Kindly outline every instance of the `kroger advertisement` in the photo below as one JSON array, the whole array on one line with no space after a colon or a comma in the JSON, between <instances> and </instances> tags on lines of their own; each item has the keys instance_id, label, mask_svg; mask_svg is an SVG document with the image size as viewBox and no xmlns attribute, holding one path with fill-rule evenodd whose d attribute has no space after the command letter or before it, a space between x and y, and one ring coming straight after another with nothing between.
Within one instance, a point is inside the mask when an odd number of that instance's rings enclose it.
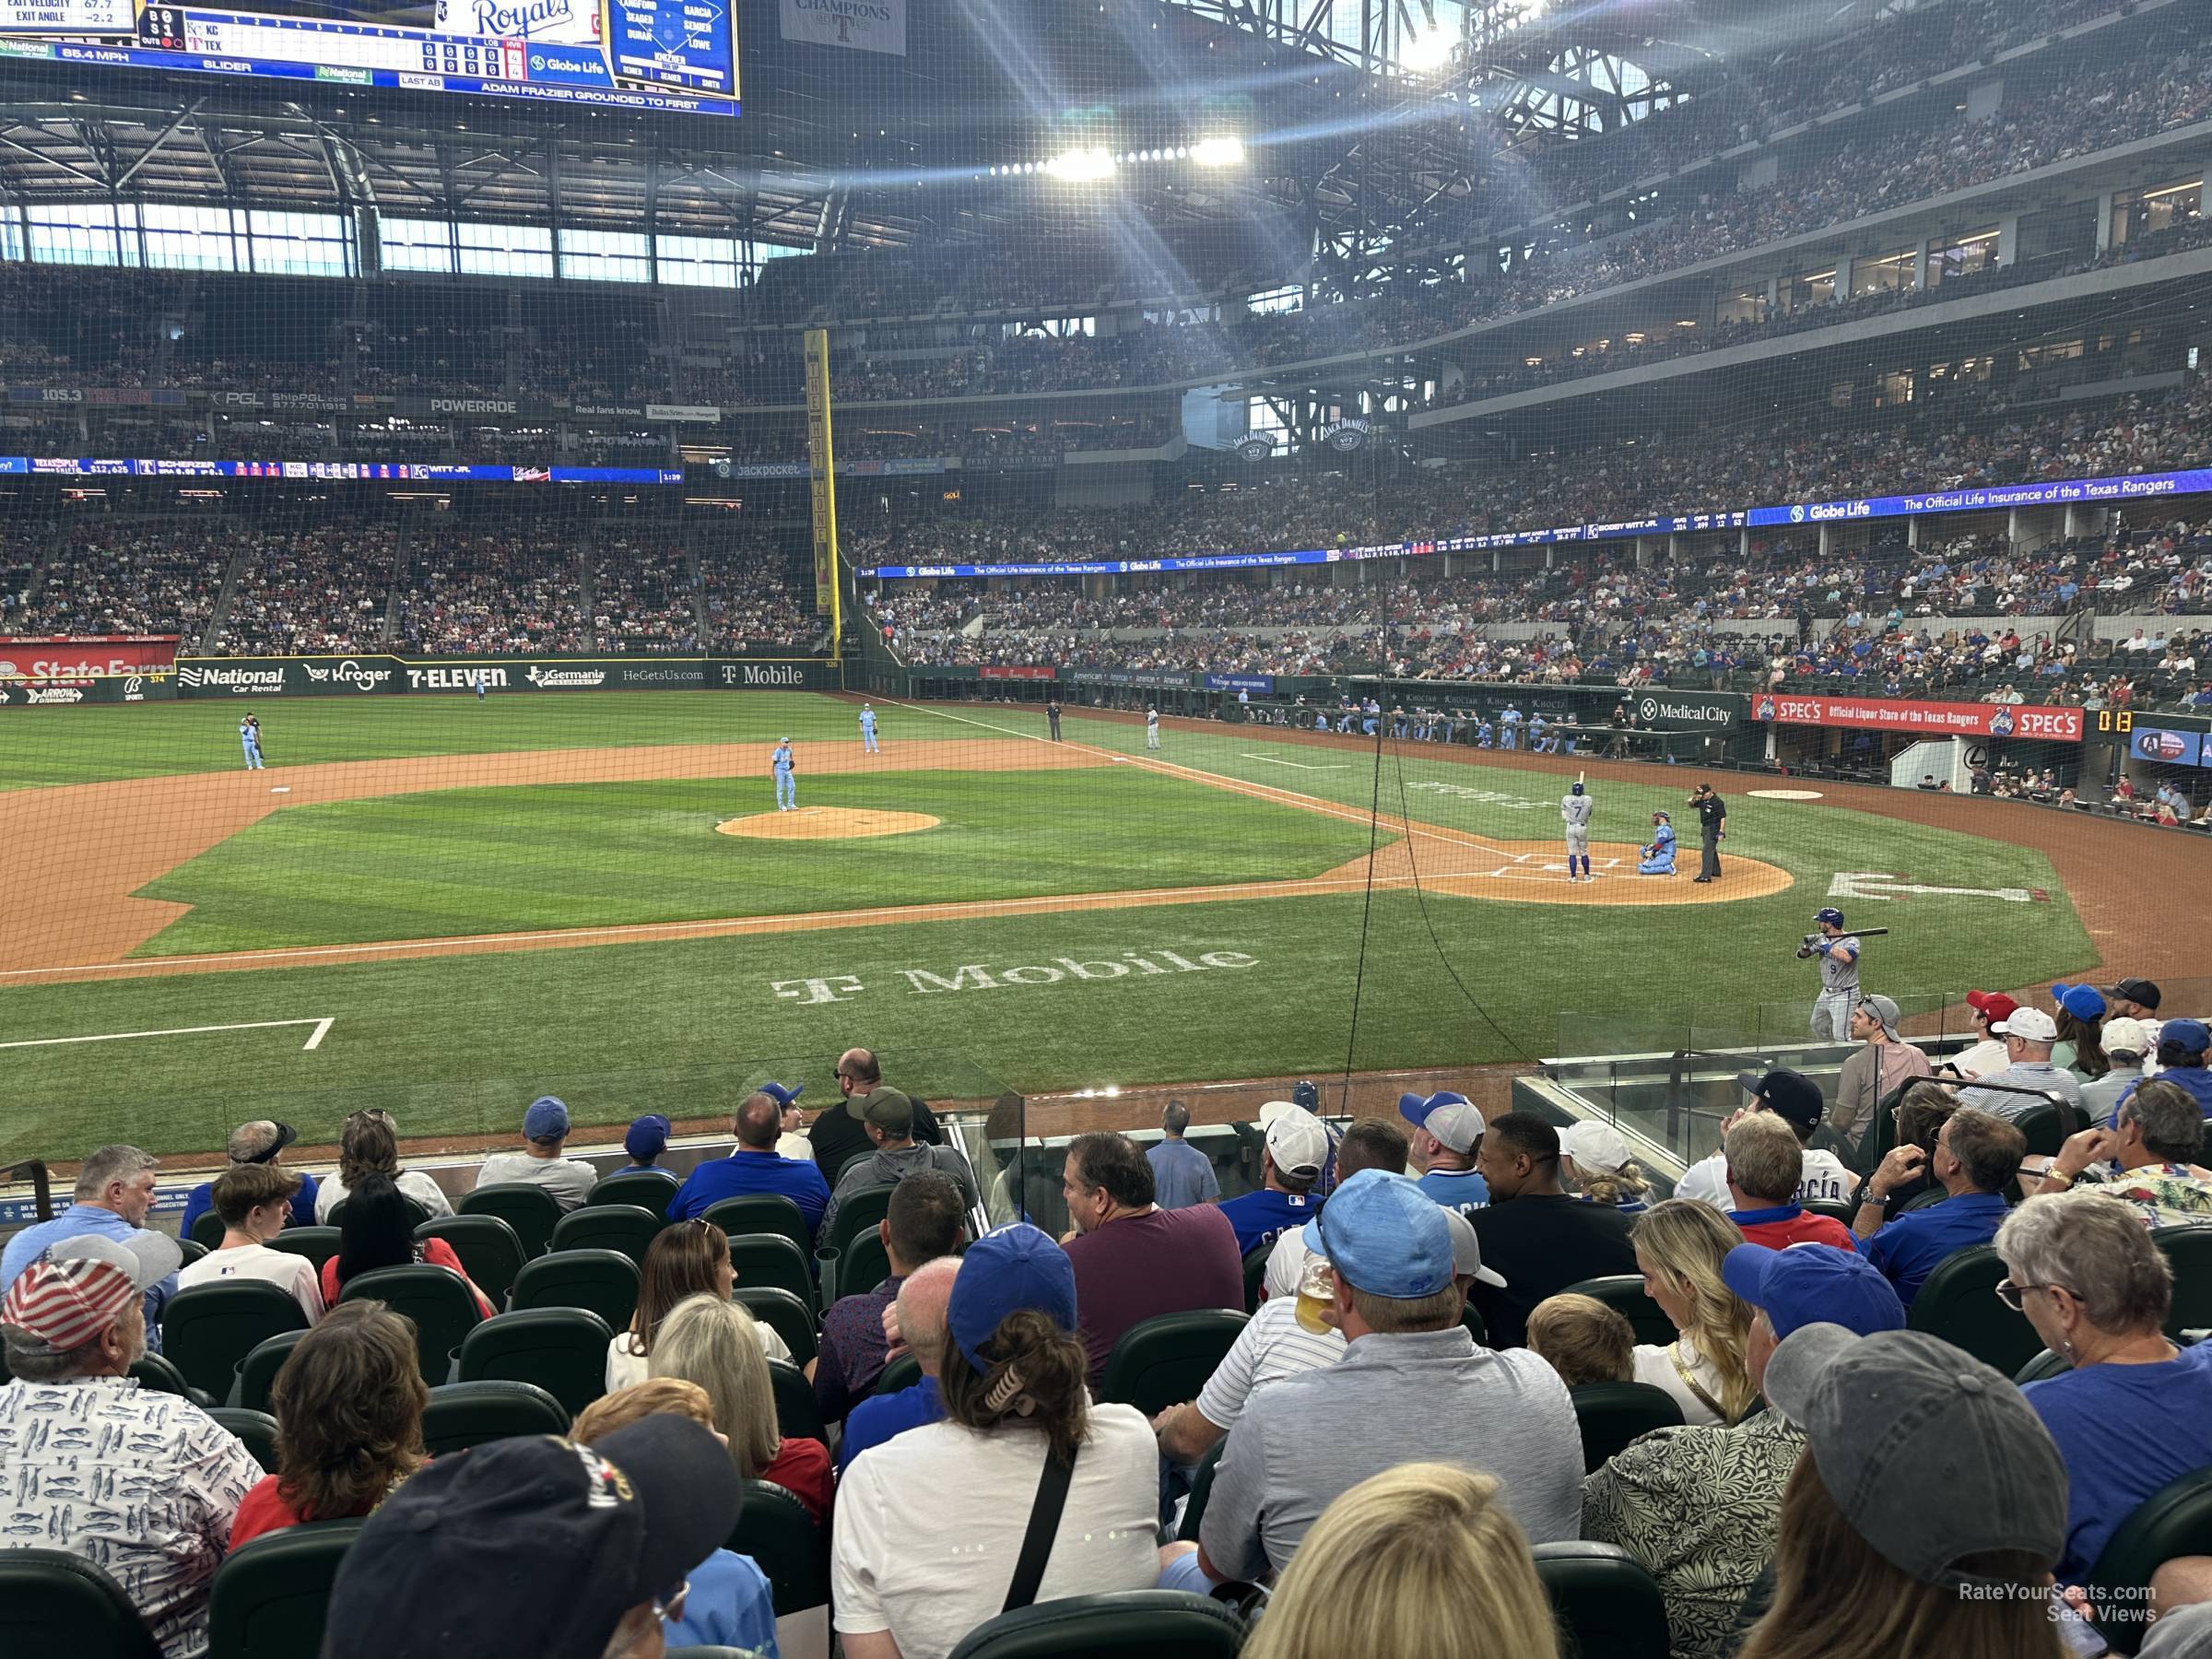
<instances>
[{"instance_id":1,"label":"kroger advertisement","mask_svg":"<svg viewBox=\"0 0 2212 1659\"><path fill-rule=\"evenodd\" d=\"M548 102L735 116L740 109L733 0L418 0L417 4L282 5L242 12L119 0L0 0L0 55L80 66L103 65L497 96Z\"/></svg>"}]
</instances>

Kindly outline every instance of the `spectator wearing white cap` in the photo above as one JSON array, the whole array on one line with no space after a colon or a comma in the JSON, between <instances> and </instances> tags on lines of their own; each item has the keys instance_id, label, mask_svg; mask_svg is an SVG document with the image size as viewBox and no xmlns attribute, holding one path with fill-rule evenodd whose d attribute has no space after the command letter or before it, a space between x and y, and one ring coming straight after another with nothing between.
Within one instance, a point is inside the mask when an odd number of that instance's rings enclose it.
<instances>
[{"instance_id":1,"label":"spectator wearing white cap","mask_svg":"<svg viewBox=\"0 0 2212 1659\"><path fill-rule=\"evenodd\" d=\"M480 1186L509 1182L525 1182L545 1188L563 1212L575 1210L586 1201L598 1177L590 1163L561 1157L571 1128L570 1110L557 1097L546 1096L535 1100L525 1113L523 1128L524 1146L519 1150L491 1154L483 1161L476 1183Z\"/></svg>"},{"instance_id":2,"label":"spectator wearing white cap","mask_svg":"<svg viewBox=\"0 0 2212 1659\"><path fill-rule=\"evenodd\" d=\"M88 1234L58 1241L18 1275L0 1305L0 1334L13 1381L0 1394L0 1547L53 1548L88 1560L112 1577L143 1618L167 1659L194 1659L207 1651L206 1596L241 1503L263 1473L240 1441L182 1396L143 1389L125 1373L147 1351L143 1295L177 1271L182 1251L166 1235L138 1230L121 1241Z\"/></svg>"},{"instance_id":3,"label":"spectator wearing white cap","mask_svg":"<svg viewBox=\"0 0 2212 1659\"><path fill-rule=\"evenodd\" d=\"M1410 1093L1400 1095L1399 1114L1414 1127L1408 1166L1420 1171L1417 1185L1438 1204L1464 1210L1489 1202L1488 1183L1476 1169L1476 1156L1487 1127L1483 1113L1463 1095L1453 1091L1439 1091L1425 1097Z\"/></svg>"},{"instance_id":4,"label":"spectator wearing white cap","mask_svg":"<svg viewBox=\"0 0 2212 1659\"><path fill-rule=\"evenodd\" d=\"M2150 1026L2137 1018L2115 1015L2105 1021L2100 1036L2110 1068L2105 1074L2082 1085L2082 1108L2090 1124L2111 1124L2119 1098L2143 1078L2146 1058L2154 1053L2156 1044Z\"/></svg>"},{"instance_id":5,"label":"spectator wearing white cap","mask_svg":"<svg viewBox=\"0 0 2212 1659\"><path fill-rule=\"evenodd\" d=\"M1265 1125L1262 1161L1262 1187L1221 1203L1219 1208L1234 1227L1240 1256L1275 1241L1286 1231L1301 1227L1319 1210L1321 1201L1312 1194L1331 1153L1329 1135L1319 1118L1288 1101L1270 1101L1261 1108Z\"/></svg>"},{"instance_id":6,"label":"spectator wearing white cap","mask_svg":"<svg viewBox=\"0 0 2212 1659\"><path fill-rule=\"evenodd\" d=\"M1597 1119L1582 1119L1569 1125L1560 1135L1563 1174L1585 1198L1631 1215L1643 1213L1650 1206L1651 1185L1633 1160L1626 1138L1612 1125Z\"/></svg>"},{"instance_id":7,"label":"spectator wearing white cap","mask_svg":"<svg viewBox=\"0 0 2212 1659\"><path fill-rule=\"evenodd\" d=\"M1918 1046L1903 1041L1897 1028L1900 1011L1893 998L1870 994L1851 1013L1849 1034L1863 1045L1845 1059L1838 1078L1834 1101L1826 1115L1825 1125L1837 1138L1848 1141L1871 1121L1880 1100L1905 1083L1932 1075L1932 1063Z\"/></svg>"},{"instance_id":8,"label":"spectator wearing white cap","mask_svg":"<svg viewBox=\"0 0 2212 1659\"><path fill-rule=\"evenodd\" d=\"M1335 1173L1338 1185L1362 1169L1380 1169L1397 1175L1406 1173L1409 1147L1407 1134L1394 1122L1377 1117L1357 1120L1345 1131L1335 1148ZM1263 1282L1263 1296L1267 1299L1293 1297L1309 1255L1301 1229L1283 1232L1269 1254Z\"/></svg>"},{"instance_id":9,"label":"spectator wearing white cap","mask_svg":"<svg viewBox=\"0 0 2212 1659\"><path fill-rule=\"evenodd\" d=\"M1959 1106L1974 1108L2007 1120L2016 1119L2054 1097L2077 1109L2081 1103L2081 1083L2075 1075L2053 1065L2051 1057L2057 1033L2053 1017L2031 1006L2015 1006L2003 1019L1991 1025L1992 1032L2005 1041L2007 1063L2003 1069L1981 1077L1977 1085L1964 1088L1959 1095Z\"/></svg>"}]
</instances>

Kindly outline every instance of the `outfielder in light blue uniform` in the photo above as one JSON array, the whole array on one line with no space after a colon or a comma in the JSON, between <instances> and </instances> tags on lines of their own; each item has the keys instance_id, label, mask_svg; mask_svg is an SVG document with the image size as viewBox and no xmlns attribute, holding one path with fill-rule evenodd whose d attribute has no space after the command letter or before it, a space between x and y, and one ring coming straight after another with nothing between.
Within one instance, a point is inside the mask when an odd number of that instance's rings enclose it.
<instances>
[{"instance_id":1,"label":"outfielder in light blue uniform","mask_svg":"<svg viewBox=\"0 0 2212 1659\"><path fill-rule=\"evenodd\" d=\"M864 745L864 752L872 753L881 752L877 735L877 717L871 704L865 704L858 716Z\"/></svg>"},{"instance_id":2,"label":"outfielder in light blue uniform","mask_svg":"<svg viewBox=\"0 0 2212 1659\"><path fill-rule=\"evenodd\" d=\"M250 713L241 722L239 728L246 770L264 770L265 765L260 747L258 724Z\"/></svg>"},{"instance_id":3,"label":"outfielder in light blue uniform","mask_svg":"<svg viewBox=\"0 0 2212 1659\"><path fill-rule=\"evenodd\" d=\"M1568 863L1568 877L1571 882L1594 880L1588 853L1588 827L1594 808L1594 799L1585 793L1584 785L1578 780L1559 804L1565 831ZM1580 862L1580 875L1577 871L1578 858Z\"/></svg>"},{"instance_id":4,"label":"outfielder in light blue uniform","mask_svg":"<svg viewBox=\"0 0 2212 1659\"><path fill-rule=\"evenodd\" d=\"M1859 964L1861 940L1844 932L1844 913L1832 907L1824 907L1815 913L1821 936L1799 948L1800 959L1818 957L1821 989L1810 1015L1809 1029L1816 1039L1841 1041L1848 1040L1852 1012L1861 1000Z\"/></svg>"},{"instance_id":5,"label":"outfielder in light blue uniform","mask_svg":"<svg viewBox=\"0 0 2212 1659\"><path fill-rule=\"evenodd\" d=\"M791 740L787 736L781 739L771 757L771 768L773 775L778 811L795 810L795 784Z\"/></svg>"}]
</instances>

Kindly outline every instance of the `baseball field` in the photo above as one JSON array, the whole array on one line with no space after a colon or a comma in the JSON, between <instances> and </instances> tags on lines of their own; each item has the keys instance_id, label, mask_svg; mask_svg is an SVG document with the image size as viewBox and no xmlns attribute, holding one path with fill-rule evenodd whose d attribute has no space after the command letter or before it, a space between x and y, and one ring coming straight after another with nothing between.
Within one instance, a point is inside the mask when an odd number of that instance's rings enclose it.
<instances>
[{"instance_id":1,"label":"baseball field","mask_svg":"<svg viewBox=\"0 0 2212 1659\"><path fill-rule=\"evenodd\" d=\"M273 1115L325 1142L349 1110L386 1105L411 1137L509 1133L535 1094L559 1092L583 1124L716 1114L771 1076L829 1093L830 1057L855 1042L881 1050L899 1081L931 1098L1495 1062L1802 1034L1816 980L1793 951L1821 904L1892 931L1868 947L1865 985L1906 1000L2047 982L2104 961L2160 903L2156 892L2110 893L2070 822L2029 809L1869 789L1761 791L1769 781L1716 775L1730 809L1723 880L1700 887L1688 770L1328 737L1217 723L1170 723L1157 751L1129 717L1070 712L1056 745L1034 705L880 705L882 752L863 752L854 697L672 692L307 700L260 706L268 769L241 769L235 703L203 701L12 712L0 750L0 1156L65 1158L113 1138L167 1153L209 1150L241 1120ZM1596 881L1567 883L1557 802L1578 767L1588 770ZM1637 851L1662 808L1681 823L1681 876L1638 877ZM769 752L785 735L794 744L798 811L775 811Z\"/></svg>"}]
</instances>

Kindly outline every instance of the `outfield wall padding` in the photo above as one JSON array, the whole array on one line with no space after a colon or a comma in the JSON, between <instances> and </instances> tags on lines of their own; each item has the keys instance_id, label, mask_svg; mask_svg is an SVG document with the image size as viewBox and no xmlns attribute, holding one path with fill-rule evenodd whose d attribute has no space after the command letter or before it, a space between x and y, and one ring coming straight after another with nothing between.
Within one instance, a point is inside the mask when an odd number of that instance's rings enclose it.
<instances>
[{"instance_id":1,"label":"outfield wall padding","mask_svg":"<svg viewBox=\"0 0 2212 1659\"><path fill-rule=\"evenodd\" d=\"M598 690L838 690L842 684L839 664L824 659L762 659L665 656L645 657L506 656L406 658L377 653L354 653L341 656L178 658L175 694L187 699L238 697L385 695L416 692L470 694L482 677L489 693L566 692Z\"/></svg>"}]
</instances>

